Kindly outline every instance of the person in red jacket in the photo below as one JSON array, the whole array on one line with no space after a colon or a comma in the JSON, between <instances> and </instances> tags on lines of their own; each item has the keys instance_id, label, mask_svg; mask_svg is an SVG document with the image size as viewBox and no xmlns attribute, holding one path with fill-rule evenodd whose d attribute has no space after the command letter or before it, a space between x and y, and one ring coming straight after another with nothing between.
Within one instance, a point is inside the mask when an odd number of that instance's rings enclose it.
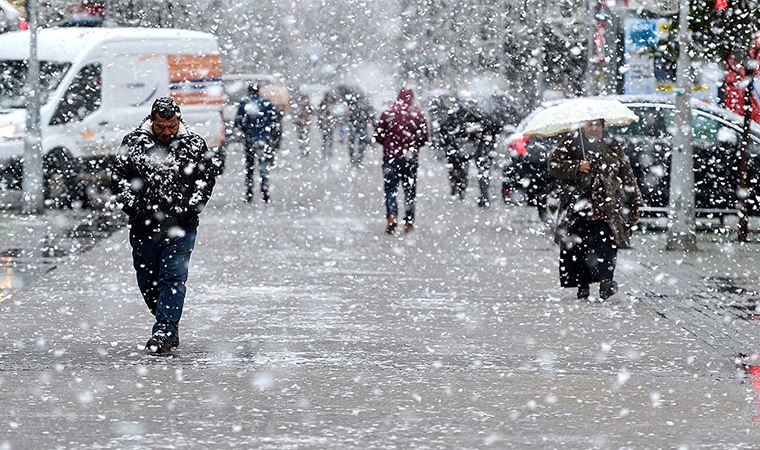
<instances>
[{"instance_id":1,"label":"person in red jacket","mask_svg":"<svg viewBox=\"0 0 760 450\"><path fill-rule=\"evenodd\" d=\"M419 107L415 104L413 91L408 88L402 88L399 92L396 100L392 107L382 113L375 127L374 139L383 146L383 162L384 184L387 223L386 228L386 233L393 234L397 226L398 206L396 197L399 183L401 183L404 191L405 221L404 232L413 231L415 218L415 204L419 149L428 142L427 124L424 116Z\"/></svg>"}]
</instances>

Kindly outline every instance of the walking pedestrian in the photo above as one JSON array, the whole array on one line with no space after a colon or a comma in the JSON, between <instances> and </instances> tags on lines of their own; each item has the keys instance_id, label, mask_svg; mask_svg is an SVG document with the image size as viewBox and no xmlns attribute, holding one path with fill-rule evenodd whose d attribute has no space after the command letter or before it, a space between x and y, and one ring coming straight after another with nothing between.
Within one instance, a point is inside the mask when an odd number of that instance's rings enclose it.
<instances>
[{"instance_id":1,"label":"walking pedestrian","mask_svg":"<svg viewBox=\"0 0 760 450\"><path fill-rule=\"evenodd\" d=\"M549 174L562 182L559 214L554 240L560 247L559 270L561 287L577 287L577 297L582 300L589 297L591 283L600 283L599 296L605 300L617 292L618 286L614 278L618 248L629 248L632 228L639 219L640 191L630 164L619 142L604 138L604 120L591 120L577 133L565 136L551 155L548 164Z\"/></svg>"},{"instance_id":2,"label":"walking pedestrian","mask_svg":"<svg viewBox=\"0 0 760 450\"><path fill-rule=\"evenodd\" d=\"M373 115L372 108L366 96L357 91L353 91L351 94L347 95L346 100L348 107L348 148L350 161L355 165L359 165L362 163L368 141L368 129L373 119Z\"/></svg>"},{"instance_id":3,"label":"walking pedestrian","mask_svg":"<svg viewBox=\"0 0 760 450\"><path fill-rule=\"evenodd\" d=\"M428 134L426 120L420 108L415 104L413 91L408 88L402 88L399 92L395 103L387 110L382 113L375 127L374 139L383 146L383 166L386 213L386 233L391 234L396 231L398 214L397 191L400 182L404 190L405 222L404 231L409 232L414 229L415 217L415 203L417 184L418 156L420 148L428 142Z\"/></svg>"},{"instance_id":4,"label":"walking pedestrian","mask_svg":"<svg viewBox=\"0 0 760 450\"><path fill-rule=\"evenodd\" d=\"M125 136L117 156L113 174L115 190L115 201L129 217L130 231L129 237L138 286L149 309L155 318L151 337L145 347L155 353L165 353L179 345L179 324L185 299L189 260L195 244L200 213L211 196L221 163L216 152L209 150L203 138L187 129L182 121L180 107L170 97L161 97L153 103L149 117L145 118L138 128Z\"/></svg>"},{"instance_id":5,"label":"walking pedestrian","mask_svg":"<svg viewBox=\"0 0 760 450\"><path fill-rule=\"evenodd\" d=\"M498 152L497 147L502 130L507 123L513 120L514 114L509 101L504 95L493 94L472 101L468 109L470 117L468 127L470 131L470 139L476 148L472 158L476 164L479 189L478 207L487 209L491 204L490 192L491 170Z\"/></svg>"},{"instance_id":6,"label":"walking pedestrian","mask_svg":"<svg viewBox=\"0 0 760 450\"><path fill-rule=\"evenodd\" d=\"M297 132L297 136L302 157L307 157L310 153L310 130L312 122L312 109L308 95L301 93L295 97L295 101L293 105L294 111L294 121Z\"/></svg>"},{"instance_id":7,"label":"walking pedestrian","mask_svg":"<svg viewBox=\"0 0 760 450\"><path fill-rule=\"evenodd\" d=\"M250 203L253 199L255 170L257 159L259 164L260 180L260 188L264 202L268 204L270 200L269 183L269 171L274 159L276 149L279 144L281 122L279 113L271 102L260 95L258 85L252 83L248 88L249 96L240 102L235 119L235 126L243 133L245 140L245 201Z\"/></svg>"},{"instance_id":8,"label":"walking pedestrian","mask_svg":"<svg viewBox=\"0 0 760 450\"><path fill-rule=\"evenodd\" d=\"M336 126L338 121L334 111L337 100L333 93L328 92L320 103L317 110L317 123L322 136L322 144L321 148L323 157L327 158L331 157L334 144L334 135Z\"/></svg>"},{"instance_id":9,"label":"walking pedestrian","mask_svg":"<svg viewBox=\"0 0 760 450\"><path fill-rule=\"evenodd\" d=\"M441 112L442 119L439 124L439 144L445 155L448 170L451 196L464 200L468 182L468 165L473 153L466 151L473 147L468 141L469 116L464 108L460 107L459 101L455 99L448 108Z\"/></svg>"}]
</instances>

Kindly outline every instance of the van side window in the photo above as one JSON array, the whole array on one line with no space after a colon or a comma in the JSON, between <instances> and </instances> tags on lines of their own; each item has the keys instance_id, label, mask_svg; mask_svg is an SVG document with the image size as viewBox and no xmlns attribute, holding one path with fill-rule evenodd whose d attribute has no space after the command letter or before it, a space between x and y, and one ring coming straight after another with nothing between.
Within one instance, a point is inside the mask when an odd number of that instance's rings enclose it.
<instances>
[{"instance_id":1,"label":"van side window","mask_svg":"<svg viewBox=\"0 0 760 450\"><path fill-rule=\"evenodd\" d=\"M53 117L50 124L54 125L80 121L101 107L102 99L102 91L101 68L101 64L90 64L82 68L72 81L63 98L59 104Z\"/></svg>"}]
</instances>

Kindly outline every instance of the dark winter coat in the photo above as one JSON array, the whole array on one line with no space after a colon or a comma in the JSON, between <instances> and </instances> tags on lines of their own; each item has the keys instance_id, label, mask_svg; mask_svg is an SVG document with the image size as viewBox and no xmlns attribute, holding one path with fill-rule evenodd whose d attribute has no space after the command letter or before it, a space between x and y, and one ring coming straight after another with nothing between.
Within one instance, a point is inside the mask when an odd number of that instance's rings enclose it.
<instances>
[{"instance_id":1,"label":"dark winter coat","mask_svg":"<svg viewBox=\"0 0 760 450\"><path fill-rule=\"evenodd\" d=\"M459 106L447 114L440 124L440 133L441 145L447 155L452 155L459 158L469 159L475 154L465 150L476 150L473 145L468 146L464 145L469 141L478 143L477 138L482 127L477 118L466 108Z\"/></svg>"},{"instance_id":2,"label":"dark winter coat","mask_svg":"<svg viewBox=\"0 0 760 450\"><path fill-rule=\"evenodd\" d=\"M426 121L422 112L414 103L414 95L410 88L402 88L399 93L395 104L389 109L383 112L375 127L374 139L383 146L385 157L397 158L406 157L416 158L420 147L428 143L428 134Z\"/></svg>"},{"instance_id":3,"label":"dark winter coat","mask_svg":"<svg viewBox=\"0 0 760 450\"><path fill-rule=\"evenodd\" d=\"M363 94L355 93L348 97L347 103L349 111L349 120L354 127L365 129L373 120L373 114L372 107L367 99Z\"/></svg>"},{"instance_id":4,"label":"dark winter coat","mask_svg":"<svg viewBox=\"0 0 760 450\"><path fill-rule=\"evenodd\" d=\"M186 130L183 124L174 140L168 146L160 144L153 132L151 122L148 117L139 128L126 135L119 150L113 172L116 200L129 217L129 223L138 231L167 233L173 227L188 229L198 225L198 216L210 198L221 164L217 152L209 150L203 137Z\"/></svg>"},{"instance_id":5,"label":"dark winter coat","mask_svg":"<svg viewBox=\"0 0 760 450\"><path fill-rule=\"evenodd\" d=\"M333 111L337 101L336 97L331 93L327 93L318 106L317 111L317 123L319 128L323 134L328 133L332 133L337 123L337 118Z\"/></svg>"},{"instance_id":6,"label":"dark winter coat","mask_svg":"<svg viewBox=\"0 0 760 450\"><path fill-rule=\"evenodd\" d=\"M549 174L563 182L560 198L560 208L555 235L555 241L562 246L569 237L567 231L575 220L581 217L601 217L608 223L617 247L624 248L629 247L632 227L638 219L641 196L633 170L619 142L612 140L606 140L594 145L584 138L582 147L580 133L563 137L548 160ZM590 161L591 170L588 174L580 172L580 162L585 159Z\"/></svg>"},{"instance_id":7,"label":"dark winter coat","mask_svg":"<svg viewBox=\"0 0 760 450\"><path fill-rule=\"evenodd\" d=\"M239 104L235 119L235 127L241 130L248 141L263 141L270 144L280 137L281 115L270 101L259 95L252 95L247 98L242 100Z\"/></svg>"},{"instance_id":8,"label":"dark winter coat","mask_svg":"<svg viewBox=\"0 0 760 450\"><path fill-rule=\"evenodd\" d=\"M293 103L293 107L295 115L294 122L297 127L303 129L307 129L311 125L312 119L313 109L310 103L308 95L300 94Z\"/></svg>"}]
</instances>

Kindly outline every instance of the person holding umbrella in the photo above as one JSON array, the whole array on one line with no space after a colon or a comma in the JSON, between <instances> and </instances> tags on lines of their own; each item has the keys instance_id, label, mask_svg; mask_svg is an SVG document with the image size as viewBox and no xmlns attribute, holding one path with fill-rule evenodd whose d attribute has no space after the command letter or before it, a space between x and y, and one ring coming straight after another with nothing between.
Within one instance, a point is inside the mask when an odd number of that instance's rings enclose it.
<instances>
[{"instance_id":1,"label":"person holding umbrella","mask_svg":"<svg viewBox=\"0 0 760 450\"><path fill-rule=\"evenodd\" d=\"M619 143L606 137L604 130L606 120L619 124L626 124L638 118L623 105L619 103L612 108L605 108L604 100L600 106L576 109L575 122L566 122L566 131L570 131L561 138L556 149L549 157L548 166L549 174L562 182L559 213L555 233L555 242L560 246L559 269L561 287L576 287L578 299L587 299L590 294L590 284L600 282L599 295L602 300L614 295L618 289L614 276L618 248L629 248L632 228L638 220L641 195L632 168ZM550 120L545 122L556 129L558 125ZM541 134L540 128L533 128L532 134ZM530 134L531 123L525 127ZM571 130L579 125L581 130ZM549 130L544 128L543 136Z\"/></svg>"}]
</instances>

